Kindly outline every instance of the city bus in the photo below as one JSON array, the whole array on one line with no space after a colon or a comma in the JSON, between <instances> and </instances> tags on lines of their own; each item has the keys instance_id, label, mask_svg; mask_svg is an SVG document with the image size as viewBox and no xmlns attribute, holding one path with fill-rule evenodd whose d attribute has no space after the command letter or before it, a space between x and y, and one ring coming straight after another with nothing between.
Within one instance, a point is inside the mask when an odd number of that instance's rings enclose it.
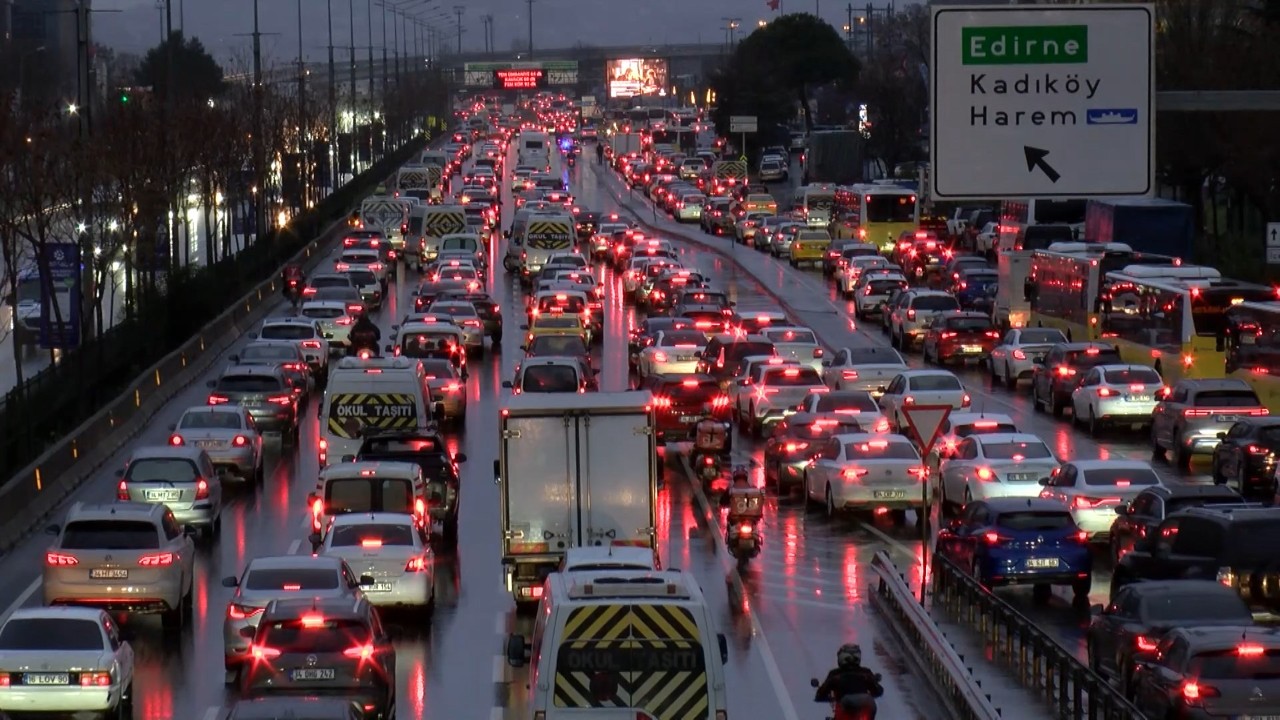
<instances>
[{"instance_id":1,"label":"city bus","mask_svg":"<svg viewBox=\"0 0 1280 720\"><path fill-rule=\"evenodd\" d=\"M1213 268L1183 265L1178 267L1132 266L1107 274L1098 294L1098 325L1100 338L1115 343L1126 362L1152 365L1169 384L1184 378L1220 378L1226 376L1226 335L1228 310L1246 302L1263 302L1276 300L1274 288L1223 278Z\"/></svg>"},{"instance_id":2,"label":"city bus","mask_svg":"<svg viewBox=\"0 0 1280 720\"><path fill-rule=\"evenodd\" d=\"M1263 302L1244 302L1231 307L1227 312L1225 335L1225 371L1229 377L1243 380L1251 385L1263 403L1273 415L1280 414L1280 302L1272 300Z\"/></svg>"},{"instance_id":3,"label":"city bus","mask_svg":"<svg viewBox=\"0 0 1280 720\"><path fill-rule=\"evenodd\" d=\"M799 188L795 194L795 208L801 215L809 227L816 227L825 228L831 223L832 215L836 200L836 190L834 185L826 184L811 184Z\"/></svg>"},{"instance_id":4,"label":"city bus","mask_svg":"<svg viewBox=\"0 0 1280 720\"><path fill-rule=\"evenodd\" d=\"M1077 239L1083 231L1087 202L1083 199L1054 200L1034 198L1023 200L1006 200L1001 203L999 219L998 248L1022 250L1025 245L1026 228L1038 225L1066 225L1071 227L1073 237L1054 239L1059 240Z\"/></svg>"},{"instance_id":5,"label":"city bus","mask_svg":"<svg viewBox=\"0 0 1280 720\"><path fill-rule=\"evenodd\" d=\"M1022 287L1007 289L1009 293L1021 293L1026 302L1027 326L1058 328L1070 339L1080 341L1100 339L1099 321L1097 312L1100 287L1108 274L1132 266L1141 266L1173 268L1182 265L1179 259L1167 256L1133 252L1130 246L1119 243L1102 244L1078 242L1052 244L1048 249L1032 251L1027 275Z\"/></svg>"},{"instance_id":6,"label":"city bus","mask_svg":"<svg viewBox=\"0 0 1280 720\"><path fill-rule=\"evenodd\" d=\"M840 219L835 225L833 237L838 238L854 238L875 245L884 253L892 253L898 238L904 232L915 232L919 225L919 208L917 195L914 191L890 184L863 184L836 188L835 210Z\"/></svg>"}]
</instances>

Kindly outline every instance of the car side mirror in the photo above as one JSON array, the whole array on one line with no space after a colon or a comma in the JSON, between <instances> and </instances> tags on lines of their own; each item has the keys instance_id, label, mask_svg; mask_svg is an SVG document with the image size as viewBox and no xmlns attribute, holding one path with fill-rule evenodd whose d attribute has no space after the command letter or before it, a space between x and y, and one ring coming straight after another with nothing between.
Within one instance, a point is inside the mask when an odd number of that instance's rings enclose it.
<instances>
[{"instance_id":1,"label":"car side mirror","mask_svg":"<svg viewBox=\"0 0 1280 720\"><path fill-rule=\"evenodd\" d=\"M1051 478L1047 477L1043 477L1038 480L1038 484L1042 486L1048 486L1050 482Z\"/></svg>"},{"instance_id":2,"label":"car side mirror","mask_svg":"<svg viewBox=\"0 0 1280 720\"><path fill-rule=\"evenodd\" d=\"M530 327L526 324L522 324L521 326L520 324L520 329L523 330L527 331Z\"/></svg>"},{"instance_id":3,"label":"car side mirror","mask_svg":"<svg viewBox=\"0 0 1280 720\"><path fill-rule=\"evenodd\" d=\"M362 587L368 587L376 584L375 578L370 575L361 575L358 580L358 584Z\"/></svg>"},{"instance_id":4,"label":"car side mirror","mask_svg":"<svg viewBox=\"0 0 1280 720\"><path fill-rule=\"evenodd\" d=\"M240 359L240 357L238 354L234 354L229 356L229 360L234 363L238 363Z\"/></svg>"},{"instance_id":5,"label":"car side mirror","mask_svg":"<svg viewBox=\"0 0 1280 720\"><path fill-rule=\"evenodd\" d=\"M506 651L508 664L513 667L523 667L530 653L530 647L523 635L517 634L510 634L507 639L507 644Z\"/></svg>"},{"instance_id":6,"label":"car side mirror","mask_svg":"<svg viewBox=\"0 0 1280 720\"><path fill-rule=\"evenodd\" d=\"M1115 511L1117 515L1125 516L1131 514L1131 506L1127 504L1122 504L1115 507Z\"/></svg>"},{"instance_id":7,"label":"car side mirror","mask_svg":"<svg viewBox=\"0 0 1280 720\"><path fill-rule=\"evenodd\" d=\"M442 422L445 418L445 407L443 402L436 402L433 406L433 416L437 421Z\"/></svg>"},{"instance_id":8,"label":"car side mirror","mask_svg":"<svg viewBox=\"0 0 1280 720\"><path fill-rule=\"evenodd\" d=\"M388 344L384 347L384 351L388 353L394 353L396 347L392 344Z\"/></svg>"},{"instance_id":9,"label":"car side mirror","mask_svg":"<svg viewBox=\"0 0 1280 720\"><path fill-rule=\"evenodd\" d=\"M55 537L59 535L61 531L60 525L56 524L51 524L45 527L44 532L46 535L55 536Z\"/></svg>"},{"instance_id":10,"label":"car side mirror","mask_svg":"<svg viewBox=\"0 0 1280 720\"><path fill-rule=\"evenodd\" d=\"M221 583L223 587L229 588L233 588L238 587L239 583L238 578L234 576L227 576L222 579Z\"/></svg>"},{"instance_id":11,"label":"car side mirror","mask_svg":"<svg viewBox=\"0 0 1280 720\"><path fill-rule=\"evenodd\" d=\"M523 351L528 351L528 349L529 349L527 344L523 344L518 347Z\"/></svg>"},{"instance_id":12,"label":"car side mirror","mask_svg":"<svg viewBox=\"0 0 1280 720\"><path fill-rule=\"evenodd\" d=\"M831 368L833 363L829 360L823 360L821 364L822 364L822 367L827 368Z\"/></svg>"},{"instance_id":13,"label":"car side mirror","mask_svg":"<svg viewBox=\"0 0 1280 720\"><path fill-rule=\"evenodd\" d=\"M502 387L505 389L512 389L513 385L512 381L508 380L504 380L502 383Z\"/></svg>"},{"instance_id":14,"label":"car side mirror","mask_svg":"<svg viewBox=\"0 0 1280 720\"><path fill-rule=\"evenodd\" d=\"M356 462L356 455L343 455L340 461L344 463L352 462Z\"/></svg>"},{"instance_id":15,"label":"car side mirror","mask_svg":"<svg viewBox=\"0 0 1280 720\"><path fill-rule=\"evenodd\" d=\"M722 664L727 662L728 658L728 645L726 636L722 633L717 633L717 639L718 647Z\"/></svg>"},{"instance_id":16,"label":"car side mirror","mask_svg":"<svg viewBox=\"0 0 1280 720\"><path fill-rule=\"evenodd\" d=\"M249 640L253 640L256 633L256 626L247 626L240 628L239 633L240 637Z\"/></svg>"},{"instance_id":17,"label":"car side mirror","mask_svg":"<svg viewBox=\"0 0 1280 720\"><path fill-rule=\"evenodd\" d=\"M1033 365L1044 366L1045 362L1044 358L1033 358Z\"/></svg>"},{"instance_id":18,"label":"car side mirror","mask_svg":"<svg viewBox=\"0 0 1280 720\"><path fill-rule=\"evenodd\" d=\"M322 535L318 532L313 532L308 535L308 541L313 547L317 547L321 545L323 541Z\"/></svg>"},{"instance_id":19,"label":"car side mirror","mask_svg":"<svg viewBox=\"0 0 1280 720\"><path fill-rule=\"evenodd\" d=\"M323 333L323 335L324 339L329 340L335 339L333 333L330 332L327 332Z\"/></svg>"},{"instance_id":20,"label":"car side mirror","mask_svg":"<svg viewBox=\"0 0 1280 720\"><path fill-rule=\"evenodd\" d=\"M819 680L815 678L811 678L810 682L810 686L814 688L819 688L820 684Z\"/></svg>"},{"instance_id":21,"label":"car side mirror","mask_svg":"<svg viewBox=\"0 0 1280 720\"><path fill-rule=\"evenodd\" d=\"M1095 604L1090 606L1090 615L1097 615L1110 614L1105 607L1101 604Z\"/></svg>"},{"instance_id":22,"label":"car side mirror","mask_svg":"<svg viewBox=\"0 0 1280 720\"><path fill-rule=\"evenodd\" d=\"M306 501L308 507L312 507L319 498L315 493L311 493L307 495Z\"/></svg>"}]
</instances>

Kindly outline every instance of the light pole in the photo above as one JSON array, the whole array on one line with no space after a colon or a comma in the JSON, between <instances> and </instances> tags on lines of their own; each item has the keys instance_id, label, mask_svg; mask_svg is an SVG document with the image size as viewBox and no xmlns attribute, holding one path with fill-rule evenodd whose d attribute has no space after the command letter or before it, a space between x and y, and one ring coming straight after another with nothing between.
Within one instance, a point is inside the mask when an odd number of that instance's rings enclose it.
<instances>
[{"instance_id":1,"label":"light pole","mask_svg":"<svg viewBox=\"0 0 1280 720\"><path fill-rule=\"evenodd\" d=\"M356 47L354 43L354 0L348 0L349 8L349 28L350 54L349 59L351 107L350 111L352 118L351 147L352 157L352 174L355 175L358 161L358 154L356 150L356 110L358 106L356 88Z\"/></svg>"},{"instance_id":2,"label":"light pole","mask_svg":"<svg viewBox=\"0 0 1280 720\"><path fill-rule=\"evenodd\" d=\"M330 124L328 137L329 143L329 188L331 192L336 188L336 179L337 135L338 131L337 118L336 70L334 52L332 0L326 0L328 27L328 73L329 77L328 98L330 112L329 116Z\"/></svg>"},{"instance_id":3,"label":"light pole","mask_svg":"<svg viewBox=\"0 0 1280 720\"><path fill-rule=\"evenodd\" d=\"M298 148L301 161L301 208L307 208L309 196L308 167L308 160L309 154L306 142L308 136L309 125L307 117L306 90L306 68L304 60L302 11L302 0L297 0L296 5L297 9L298 51L298 110L299 114L297 126L298 132Z\"/></svg>"},{"instance_id":4,"label":"light pole","mask_svg":"<svg viewBox=\"0 0 1280 720\"><path fill-rule=\"evenodd\" d=\"M460 5L453 6L453 11L456 17L457 43L457 48L456 52L460 55L462 51L462 35L463 31L462 22L462 16L465 10L465 6Z\"/></svg>"}]
</instances>

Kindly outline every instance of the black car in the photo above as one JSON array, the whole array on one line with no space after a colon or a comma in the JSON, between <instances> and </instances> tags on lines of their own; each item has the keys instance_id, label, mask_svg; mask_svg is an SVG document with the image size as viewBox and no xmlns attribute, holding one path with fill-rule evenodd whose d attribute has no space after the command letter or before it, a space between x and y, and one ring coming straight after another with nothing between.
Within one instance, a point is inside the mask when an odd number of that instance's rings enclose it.
<instances>
[{"instance_id":1,"label":"black car","mask_svg":"<svg viewBox=\"0 0 1280 720\"><path fill-rule=\"evenodd\" d=\"M1202 485L1181 484L1177 485L1157 485L1144 489L1127 504L1116 507L1118 517L1113 523L1110 534L1110 546L1113 563L1118 563L1120 558L1151 535L1167 516L1193 507L1235 505L1243 503L1243 498L1232 489L1221 485Z\"/></svg>"},{"instance_id":2,"label":"black car","mask_svg":"<svg viewBox=\"0 0 1280 720\"><path fill-rule=\"evenodd\" d=\"M373 434L366 433L355 456L344 457L342 461L386 461L415 463L420 467L428 484L429 507L428 512L432 520L442 522L441 543L444 549L453 550L457 546L460 484L459 464L465 462L467 457L464 453L450 454L443 437L431 431L387 431Z\"/></svg>"},{"instance_id":3,"label":"black car","mask_svg":"<svg viewBox=\"0 0 1280 720\"><path fill-rule=\"evenodd\" d=\"M457 290L448 290L437 295L435 300L449 300L470 301L475 307L476 311L484 326L485 332L493 342L492 349L499 351L503 334L503 320L500 307L487 292L465 292Z\"/></svg>"},{"instance_id":4,"label":"black car","mask_svg":"<svg viewBox=\"0 0 1280 720\"><path fill-rule=\"evenodd\" d=\"M1233 589L1211 580L1171 580L1133 584L1120 589L1101 613L1094 616L1087 632L1088 658L1090 668L1099 675L1111 677L1127 695L1130 691L1135 658L1154 653L1160 641L1171 628L1193 626L1244 626L1253 624L1253 616L1248 606Z\"/></svg>"},{"instance_id":5,"label":"black car","mask_svg":"<svg viewBox=\"0 0 1280 720\"><path fill-rule=\"evenodd\" d=\"M580 239L588 239L594 235L602 220L602 214L597 212L581 212L574 215L577 234Z\"/></svg>"},{"instance_id":6,"label":"black car","mask_svg":"<svg viewBox=\"0 0 1280 720\"><path fill-rule=\"evenodd\" d=\"M1031 380L1033 405L1036 409L1050 412L1056 417L1061 417L1064 408L1071 407L1071 395L1088 369L1100 365L1124 363L1117 348L1110 343L1092 342L1069 342L1053 345L1043 359L1035 361Z\"/></svg>"},{"instance_id":7,"label":"black car","mask_svg":"<svg viewBox=\"0 0 1280 720\"><path fill-rule=\"evenodd\" d=\"M1280 632L1272 628L1245 625L1178 628L1170 631L1153 655L1135 663L1132 691L1133 703L1144 718L1173 718L1192 720L1225 718L1262 720L1280 715Z\"/></svg>"},{"instance_id":8,"label":"black car","mask_svg":"<svg viewBox=\"0 0 1280 720\"><path fill-rule=\"evenodd\" d=\"M1280 417L1259 417L1237 421L1225 432L1218 435L1220 442L1215 448L1212 455L1212 475L1214 482L1219 484L1234 483L1238 491L1247 499L1268 501L1275 497L1277 491L1275 477L1277 455L1280 451Z\"/></svg>"}]
</instances>

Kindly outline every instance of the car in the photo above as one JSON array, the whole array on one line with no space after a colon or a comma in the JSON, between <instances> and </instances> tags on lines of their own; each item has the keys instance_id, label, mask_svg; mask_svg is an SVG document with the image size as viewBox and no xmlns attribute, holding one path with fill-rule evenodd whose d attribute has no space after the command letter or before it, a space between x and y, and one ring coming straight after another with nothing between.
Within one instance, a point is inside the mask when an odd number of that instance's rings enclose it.
<instances>
[{"instance_id":1,"label":"car","mask_svg":"<svg viewBox=\"0 0 1280 720\"><path fill-rule=\"evenodd\" d=\"M892 427L901 432L909 426L903 408L912 405L950 405L954 411L970 407L972 400L957 377L947 370L908 370L898 374L888 385L884 393L878 400L881 410L889 420Z\"/></svg>"},{"instance_id":2,"label":"car","mask_svg":"<svg viewBox=\"0 0 1280 720\"><path fill-rule=\"evenodd\" d=\"M913 289L899 295L889 310L888 323L892 346L900 350L908 351L914 348L915 344L923 339L933 321L943 313L961 310L957 300L950 294L940 291Z\"/></svg>"},{"instance_id":3,"label":"car","mask_svg":"<svg viewBox=\"0 0 1280 720\"><path fill-rule=\"evenodd\" d=\"M541 356L534 358L527 358L518 364L513 380L503 382L503 387L512 390L515 395L528 392L541 393L554 392L583 393L596 388L596 371L590 368L578 357Z\"/></svg>"},{"instance_id":4,"label":"car","mask_svg":"<svg viewBox=\"0 0 1280 720\"><path fill-rule=\"evenodd\" d=\"M1276 662L1280 655L1280 631L1251 625L1174 628L1160 641L1155 652L1142 658L1134 667L1131 689L1133 703L1145 717L1184 718L1199 720L1228 716L1241 717L1233 708L1247 708L1249 718L1280 714L1280 676Z\"/></svg>"},{"instance_id":5,"label":"car","mask_svg":"<svg viewBox=\"0 0 1280 720\"><path fill-rule=\"evenodd\" d=\"M821 392L827 389L817 371L812 368L778 356L773 356L751 368L745 376L737 381L737 391L733 398L733 416L742 432L751 434L757 438L763 438L771 425L784 419L801 400L811 392Z\"/></svg>"},{"instance_id":6,"label":"car","mask_svg":"<svg viewBox=\"0 0 1280 720\"><path fill-rule=\"evenodd\" d=\"M833 391L854 390L864 390L878 398L897 375L908 369L906 361L898 351L891 348L872 346L862 346L855 348L841 348L836 350L829 360L823 362L824 381Z\"/></svg>"},{"instance_id":7,"label":"car","mask_svg":"<svg viewBox=\"0 0 1280 720\"><path fill-rule=\"evenodd\" d=\"M851 297L854 307L854 316L859 319L865 319L880 314L884 304L894 291L906 291L909 286L906 277L899 272L883 268L862 273L855 282L851 290Z\"/></svg>"},{"instance_id":8,"label":"car","mask_svg":"<svg viewBox=\"0 0 1280 720\"><path fill-rule=\"evenodd\" d=\"M1092 342L1066 342L1053 346L1043 358L1033 361L1033 371L1031 381L1031 394L1032 404L1035 409L1049 412L1055 417L1061 417L1064 409L1070 406L1072 393L1086 372L1096 366L1125 364L1118 349L1110 343Z\"/></svg>"},{"instance_id":9,"label":"car","mask_svg":"<svg viewBox=\"0 0 1280 720\"><path fill-rule=\"evenodd\" d=\"M875 270L895 268L900 275L902 270L876 251L875 247L867 244L856 244L843 247L833 269L836 288L845 299L853 299L858 280L864 275Z\"/></svg>"},{"instance_id":10,"label":"car","mask_svg":"<svg viewBox=\"0 0 1280 720\"><path fill-rule=\"evenodd\" d=\"M300 305L299 316L318 322L330 344L331 352L338 352L350 346L349 334L356 319L349 311L347 303L339 300L310 300Z\"/></svg>"},{"instance_id":11,"label":"car","mask_svg":"<svg viewBox=\"0 0 1280 720\"><path fill-rule=\"evenodd\" d=\"M361 578L355 575L346 561L340 558L307 554L301 555L263 556L249 559L241 575L222 578L222 586L234 590L228 603L223 624L224 664L227 684L237 682L242 665L250 660L250 642L243 634L244 628L256 628L266 607L274 600L294 597L341 598L355 599L360 596ZM367 584L374 583L373 577L364 577Z\"/></svg>"},{"instance_id":12,"label":"car","mask_svg":"<svg viewBox=\"0 0 1280 720\"><path fill-rule=\"evenodd\" d=\"M1033 374L1036 359L1042 359L1054 346L1067 342L1066 336L1059 330L1051 328L1014 328L1005 332L1004 336L991 351L988 362L989 371L994 381L1002 382L1008 389L1015 390L1020 380L1030 378Z\"/></svg>"},{"instance_id":13,"label":"car","mask_svg":"<svg viewBox=\"0 0 1280 720\"><path fill-rule=\"evenodd\" d=\"M692 327L692 321L682 318L666 316L646 317L640 320L629 330L628 339L629 369L635 372L638 361L639 353L657 337L658 333L667 330L685 330Z\"/></svg>"},{"instance_id":14,"label":"car","mask_svg":"<svg viewBox=\"0 0 1280 720\"><path fill-rule=\"evenodd\" d=\"M84 606L106 609L113 613L160 614L164 630L171 635L179 632L193 619L194 573L195 546L192 538L198 531L193 527L179 525L171 510L159 504L124 502L97 504L77 502L68 509L64 522L47 526L45 532L55 538L45 555L41 587L45 606Z\"/></svg>"},{"instance_id":15,"label":"car","mask_svg":"<svg viewBox=\"0 0 1280 720\"><path fill-rule=\"evenodd\" d=\"M484 332L490 338L492 347L500 347L503 334L503 320L501 312L501 307L488 293L480 291L447 291L437 295L437 300L461 301L471 302L483 325Z\"/></svg>"},{"instance_id":16,"label":"car","mask_svg":"<svg viewBox=\"0 0 1280 720\"><path fill-rule=\"evenodd\" d=\"M778 356L812 368L816 373L821 373L824 368L822 362L825 352L813 330L802 326L775 325L761 330L760 334L774 344L775 351Z\"/></svg>"},{"instance_id":17,"label":"car","mask_svg":"<svg viewBox=\"0 0 1280 720\"><path fill-rule=\"evenodd\" d=\"M589 368L594 368L590 348L584 338L579 335L537 335L522 346L526 358L553 356L565 356L578 358Z\"/></svg>"},{"instance_id":18,"label":"car","mask_svg":"<svg viewBox=\"0 0 1280 720\"><path fill-rule=\"evenodd\" d=\"M728 390L742 359L753 356L776 356L777 354L772 342L760 335L750 334L732 334L726 333L712 336L704 350L697 372L712 375Z\"/></svg>"},{"instance_id":19,"label":"car","mask_svg":"<svg viewBox=\"0 0 1280 720\"><path fill-rule=\"evenodd\" d=\"M1277 490L1276 482L1277 456L1280 452L1280 417L1257 417L1237 421L1225 432L1220 434L1220 443L1214 448L1211 474L1215 483L1222 484L1234 483L1236 489L1244 498L1268 501L1275 497Z\"/></svg>"},{"instance_id":20,"label":"car","mask_svg":"<svg viewBox=\"0 0 1280 720\"><path fill-rule=\"evenodd\" d=\"M368 270L354 268L343 273L351 278L352 284L356 289L363 304L364 309L368 311L376 311L382 307L384 298L382 287L376 275ZM315 295L303 299L318 299Z\"/></svg>"},{"instance_id":21,"label":"car","mask_svg":"<svg viewBox=\"0 0 1280 720\"><path fill-rule=\"evenodd\" d=\"M941 460L953 458L960 442L965 438L979 435L1020 432L1013 419L1005 414L965 411L954 411L949 414L944 422L937 440L934 445L934 451Z\"/></svg>"},{"instance_id":22,"label":"car","mask_svg":"<svg viewBox=\"0 0 1280 720\"><path fill-rule=\"evenodd\" d=\"M1151 417L1165 384L1158 373L1147 365L1098 365L1084 373L1078 386L1072 391L1071 398L1073 423L1087 428L1090 436L1098 437L1106 426L1145 427L1151 425Z\"/></svg>"},{"instance_id":23,"label":"car","mask_svg":"<svg viewBox=\"0 0 1280 720\"><path fill-rule=\"evenodd\" d=\"M168 443L173 446L190 446L199 448L207 454L216 472L234 476L260 486L264 479L263 439L251 415L244 407L237 405L206 406L189 407L172 427Z\"/></svg>"},{"instance_id":24,"label":"car","mask_svg":"<svg viewBox=\"0 0 1280 720\"><path fill-rule=\"evenodd\" d=\"M132 718L134 711L134 652L130 643L122 639L116 622L102 609L87 607L46 607L42 608L17 608L0 627L0 668L5 668L4 681L0 683L0 713L32 712L74 714L85 712L101 713L111 718Z\"/></svg>"},{"instance_id":25,"label":"car","mask_svg":"<svg viewBox=\"0 0 1280 720\"><path fill-rule=\"evenodd\" d=\"M536 314L527 325L522 325L521 329L526 331L525 345L529 344L538 337L551 336L572 336L581 338L588 346L594 342L589 320L576 313L569 314L561 313Z\"/></svg>"},{"instance_id":26,"label":"car","mask_svg":"<svg viewBox=\"0 0 1280 720\"><path fill-rule=\"evenodd\" d=\"M981 312L990 316L999 290L999 273L995 270L984 267L978 268L971 267L960 270L949 289L956 297L962 308L966 310Z\"/></svg>"},{"instance_id":27,"label":"car","mask_svg":"<svg viewBox=\"0 0 1280 720\"><path fill-rule=\"evenodd\" d=\"M985 365L1000 336L989 316L985 314L967 311L943 312L935 318L926 332L922 344L922 354L926 362L932 362L941 365L957 362L963 365L973 362Z\"/></svg>"},{"instance_id":28,"label":"car","mask_svg":"<svg viewBox=\"0 0 1280 720\"><path fill-rule=\"evenodd\" d=\"M460 301L437 299L426 310L426 315L434 317L438 321L450 322L462 329L464 345L470 356L482 356L484 352L485 327L473 303L464 300Z\"/></svg>"},{"instance_id":29,"label":"car","mask_svg":"<svg viewBox=\"0 0 1280 720\"><path fill-rule=\"evenodd\" d=\"M317 385L323 388L327 379L330 352L329 343L317 321L303 318L287 317L265 319L258 332L249 336L253 339L287 341L297 345L301 351L316 380Z\"/></svg>"},{"instance_id":30,"label":"car","mask_svg":"<svg viewBox=\"0 0 1280 720\"><path fill-rule=\"evenodd\" d=\"M389 265L383 262L379 252L375 250L361 250L352 248L343 250L340 256L335 261L334 266L335 272L342 273L354 269L371 271L378 280L385 294L387 286L388 271Z\"/></svg>"},{"instance_id":31,"label":"car","mask_svg":"<svg viewBox=\"0 0 1280 720\"><path fill-rule=\"evenodd\" d=\"M462 328L450 322L428 322L410 318L401 324L393 325L392 344L386 345L386 351L395 355L418 359L437 358L449 360L464 379L469 375L464 333Z\"/></svg>"},{"instance_id":32,"label":"car","mask_svg":"<svg viewBox=\"0 0 1280 720\"><path fill-rule=\"evenodd\" d=\"M835 391L826 388L820 392L811 392L804 396L795 408L796 412L827 416L833 415L861 427L863 432L888 432L890 428L888 421L883 415L876 401L869 392L860 390L845 390Z\"/></svg>"},{"instance_id":33,"label":"car","mask_svg":"<svg viewBox=\"0 0 1280 720\"><path fill-rule=\"evenodd\" d=\"M366 433L356 455L342 457L343 462L368 462L372 461L405 462L416 464L422 471L426 485L427 513L431 522L441 524L440 532L433 535L444 550L456 549L458 534L458 516L460 493L460 481L459 464L467 462L467 454L450 449L444 437L435 431L414 429Z\"/></svg>"},{"instance_id":34,"label":"car","mask_svg":"<svg viewBox=\"0 0 1280 720\"><path fill-rule=\"evenodd\" d=\"M363 597L355 600L306 598L278 599L268 604L256 629L245 628L246 638L251 637L250 660L241 673L240 692L247 697L308 694L338 694L360 702L369 717L392 720L396 697L396 654L390 637L370 602Z\"/></svg>"},{"instance_id":35,"label":"car","mask_svg":"<svg viewBox=\"0 0 1280 720\"><path fill-rule=\"evenodd\" d=\"M434 357L420 359L431 397L439 402L443 411L439 419L456 427L464 427L467 413L467 386L466 381L455 364L450 359Z\"/></svg>"},{"instance_id":36,"label":"car","mask_svg":"<svg viewBox=\"0 0 1280 720\"><path fill-rule=\"evenodd\" d=\"M429 546L421 538L415 519L411 514L377 512L373 513L354 513L336 516L319 544L313 536L312 543L319 546L319 556L340 558L375 582L361 584L361 591L371 604L385 612L395 609L413 609L413 622L429 624L435 608L434 557Z\"/></svg>"},{"instance_id":37,"label":"car","mask_svg":"<svg viewBox=\"0 0 1280 720\"><path fill-rule=\"evenodd\" d=\"M1168 580L1133 584L1121 588L1102 611L1093 617L1086 635L1089 668L1101 676L1112 678L1127 697L1132 692L1132 674L1137 658L1151 656L1158 650L1160 642L1170 630L1180 627L1250 626L1255 621L1249 607L1233 589L1211 580Z\"/></svg>"},{"instance_id":38,"label":"car","mask_svg":"<svg viewBox=\"0 0 1280 720\"><path fill-rule=\"evenodd\" d=\"M1006 585L1033 585L1033 599L1047 603L1053 585L1069 585L1077 608L1087 606L1093 571L1093 558L1084 533L1080 530L1067 510L1052 500L1029 497L1005 497L975 501L965 506L963 513L940 529L935 546L935 554L946 558L988 588Z\"/></svg>"},{"instance_id":39,"label":"car","mask_svg":"<svg viewBox=\"0 0 1280 720\"><path fill-rule=\"evenodd\" d=\"M940 504L944 511L962 508L975 500L985 500L1000 497L1039 497L1042 488L1038 482L1058 467L1059 461L1051 450L1038 436L1028 433L995 433L969 436L959 441L953 454L940 464L939 479Z\"/></svg>"},{"instance_id":40,"label":"car","mask_svg":"<svg viewBox=\"0 0 1280 720\"><path fill-rule=\"evenodd\" d=\"M839 415L827 413L812 413L801 410L790 415L774 426L766 440L763 452L763 477L766 485L773 484L778 490L780 495L788 494L802 483L805 469L823 447L828 438L837 434L863 433L864 429L854 415Z\"/></svg>"},{"instance_id":41,"label":"car","mask_svg":"<svg viewBox=\"0 0 1280 720\"><path fill-rule=\"evenodd\" d=\"M297 344L289 341L277 340L257 340L249 343L237 353L229 356L230 368L239 365L266 365L280 367L284 372L300 402L304 404L314 388L315 382L306 358Z\"/></svg>"},{"instance_id":42,"label":"car","mask_svg":"<svg viewBox=\"0 0 1280 720\"><path fill-rule=\"evenodd\" d=\"M658 331L650 344L639 351L637 358L637 373L641 378L649 375L690 374L696 373L701 354L707 343L707 337L701 330L666 330Z\"/></svg>"},{"instance_id":43,"label":"car","mask_svg":"<svg viewBox=\"0 0 1280 720\"><path fill-rule=\"evenodd\" d=\"M1180 484L1151 486L1141 491L1130 501L1116 508L1117 516L1112 525L1110 533L1110 554L1114 565L1118 565L1122 557L1147 541L1165 518L1172 514L1191 508L1207 506L1224 507L1249 507L1240 494L1224 485L1202 485Z\"/></svg>"},{"instance_id":44,"label":"car","mask_svg":"<svg viewBox=\"0 0 1280 720\"><path fill-rule=\"evenodd\" d=\"M206 542L212 542L220 532L223 509L223 485L210 457L203 449L190 445L167 444L162 446L138 446L131 451L124 467L117 471L116 499L121 502L157 504L171 511L179 524L198 528Z\"/></svg>"},{"instance_id":45,"label":"car","mask_svg":"<svg viewBox=\"0 0 1280 720\"><path fill-rule=\"evenodd\" d=\"M223 370L219 377L206 383L210 389L206 401L209 406L238 405L248 410L260 432L279 434L283 445L296 447L299 435L299 423L298 398L283 370L278 367L259 365L255 366L232 366Z\"/></svg>"},{"instance_id":46,"label":"car","mask_svg":"<svg viewBox=\"0 0 1280 720\"><path fill-rule=\"evenodd\" d=\"M870 512L890 511L899 525L905 522L907 509L916 509L918 519L922 518L926 491L924 486L928 472L914 444L904 436L893 434L852 433L834 435L826 439L815 459L805 468L802 480L806 504L823 506L829 518L834 518L845 511Z\"/></svg>"},{"instance_id":47,"label":"car","mask_svg":"<svg viewBox=\"0 0 1280 720\"><path fill-rule=\"evenodd\" d=\"M1109 543L1109 535L1115 516L1117 506L1127 504L1145 488L1165 484L1146 461L1109 459L1092 460L1072 460L1065 462L1040 481L1043 487L1040 497L1056 500L1069 508L1076 523L1088 536L1090 542Z\"/></svg>"},{"instance_id":48,"label":"car","mask_svg":"<svg viewBox=\"0 0 1280 720\"><path fill-rule=\"evenodd\" d=\"M1212 453L1220 441L1219 434L1227 432L1234 423L1242 419L1267 416L1269 412L1252 389L1243 379L1183 379L1163 392L1155 409L1152 422L1151 441L1154 456L1163 457L1168 451L1171 464L1182 470L1188 470L1193 455Z\"/></svg>"},{"instance_id":49,"label":"car","mask_svg":"<svg viewBox=\"0 0 1280 720\"><path fill-rule=\"evenodd\" d=\"M668 374L647 376L638 388L652 393L658 443L691 438L698 422L708 416L725 423L727 430L729 423L729 398L722 390L715 378L704 374ZM729 452L732 434L726 431L726 445L723 452Z\"/></svg>"},{"instance_id":50,"label":"car","mask_svg":"<svg viewBox=\"0 0 1280 720\"><path fill-rule=\"evenodd\" d=\"M781 158L774 157L763 160L760 164L757 175L762 182L781 182L786 180L788 176L788 170Z\"/></svg>"}]
</instances>

